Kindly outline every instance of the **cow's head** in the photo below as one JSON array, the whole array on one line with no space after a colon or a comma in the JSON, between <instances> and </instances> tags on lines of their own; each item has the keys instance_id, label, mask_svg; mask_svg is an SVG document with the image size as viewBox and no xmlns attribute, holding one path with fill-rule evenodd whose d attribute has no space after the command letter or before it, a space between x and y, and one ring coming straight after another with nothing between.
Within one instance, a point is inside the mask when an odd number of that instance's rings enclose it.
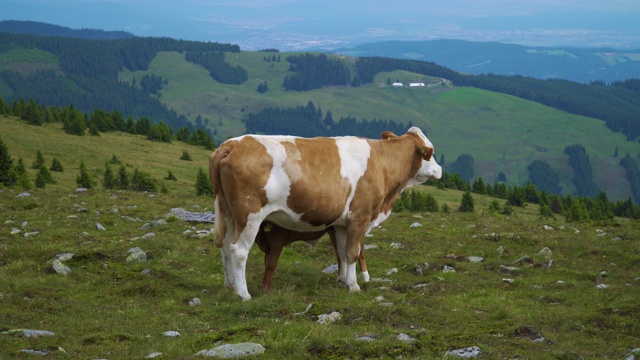
<instances>
[{"instance_id":1,"label":"cow's head","mask_svg":"<svg viewBox=\"0 0 640 360\"><path fill-rule=\"evenodd\" d=\"M442 168L436 161L434 155L434 146L418 127L412 127L407 132L406 136L408 136L414 141L416 154L423 160L420 167L413 179L417 183L422 183L430 179L440 179L442 174ZM382 134L382 139L387 139L397 137L395 134L387 131Z\"/></svg>"}]
</instances>

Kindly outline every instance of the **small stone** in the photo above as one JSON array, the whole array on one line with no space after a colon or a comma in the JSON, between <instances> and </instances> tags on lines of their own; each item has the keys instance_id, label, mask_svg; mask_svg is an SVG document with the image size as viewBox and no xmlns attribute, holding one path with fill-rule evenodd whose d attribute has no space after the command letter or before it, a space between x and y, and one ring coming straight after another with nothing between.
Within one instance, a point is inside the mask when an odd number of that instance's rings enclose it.
<instances>
[{"instance_id":1,"label":"small stone","mask_svg":"<svg viewBox=\"0 0 640 360\"><path fill-rule=\"evenodd\" d=\"M500 265L500 269L510 272L514 272L520 270L516 267L502 265Z\"/></svg>"},{"instance_id":2,"label":"small stone","mask_svg":"<svg viewBox=\"0 0 640 360\"><path fill-rule=\"evenodd\" d=\"M416 339L406 334L402 333L397 336L398 341L399 340L405 342L412 342L416 340Z\"/></svg>"},{"instance_id":3,"label":"small stone","mask_svg":"<svg viewBox=\"0 0 640 360\"><path fill-rule=\"evenodd\" d=\"M329 266L322 271L324 273L334 273L338 272L339 268L337 263Z\"/></svg>"},{"instance_id":4,"label":"small stone","mask_svg":"<svg viewBox=\"0 0 640 360\"><path fill-rule=\"evenodd\" d=\"M72 272L72 270L67 266L57 259L56 259L52 261L52 266L55 272L61 275L66 276Z\"/></svg>"},{"instance_id":5,"label":"small stone","mask_svg":"<svg viewBox=\"0 0 640 360\"><path fill-rule=\"evenodd\" d=\"M453 273L457 271L453 268L453 267L445 265L442 270L443 273Z\"/></svg>"},{"instance_id":6,"label":"small stone","mask_svg":"<svg viewBox=\"0 0 640 360\"><path fill-rule=\"evenodd\" d=\"M548 247L544 247L538 254L538 255L543 256L547 258L551 258L552 254L552 252Z\"/></svg>"},{"instance_id":7,"label":"small stone","mask_svg":"<svg viewBox=\"0 0 640 360\"><path fill-rule=\"evenodd\" d=\"M18 197L30 197L31 195L31 194L27 192L22 192L24 193L21 193L15 196Z\"/></svg>"},{"instance_id":8,"label":"small stone","mask_svg":"<svg viewBox=\"0 0 640 360\"><path fill-rule=\"evenodd\" d=\"M336 321L341 319L341 314L338 312L333 311L335 312L333 312L329 314L322 314L318 316L318 318L317 322L321 324L325 324L332 323Z\"/></svg>"},{"instance_id":9,"label":"small stone","mask_svg":"<svg viewBox=\"0 0 640 360\"><path fill-rule=\"evenodd\" d=\"M361 336L359 337L358 337L354 340L361 341L375 341L376 339L370 336Z\"/></svg>"},{"instance_id":10,"label":"small stone","mask_svg":"<svg viewBox=\"0 0 640 360\"><path fill-rule=\"evenodd\" d=\"M467 259L467 261L474 263L482 262L484 259L482 257L478 256L468 256Z\"/></svg>"},{"instance_id":11,"label":"small stone","mask_svg":"<svg viewBox=\"0 0 640 360\"><path fill-rule=\"evenodd\" d=\"M49 353L45 351L38 350L32 349L23 349L18 352L26 353L32 355L46 356L50 354Z\"/></svg>"},{"instance_id":12,"label":"small stone","mask_svg":"<svg viewBox=\"0 0 640 360\"><path fill-rule=\"evenodd\" d=\"M11 235L15 235L20 233L23 231L20 229L16 228L12 228L11 232L10 233Z\"/></svg>"},{"instance_id":13,"label":"small stone","mask_svg":"<svg viewBox=\"0 0 640 360\"><path fill-rule=\"evenodd\" d=\"M160 220L155 220L149 223L144 224L141 228L143 230L148 229L146 228L157 227L166 224L166 221L163 219L158 219Z\"/></svg>"},{"instance_id":14,"label":"small stone","mask_svg":"<svg viewBox=\"0 0 640 360\"><path fill-rule=\"evenodd\" d=\"M597 284L596 287L598 289L605 289L609 287L608 285L604 284Z\"/></svg>"},{"instance_id":15,"label":"small stone","mask_svg":"<svg viewBox=\"0 0 640 360\"><path fill-rule=\"evenodd\" d=\"M513 262L516 263L522 263L533 264L533 261L530 257L525 255L521 257L515 261Z\"/></svg>"},{"instance_id":16,"label":"small stone","mask_svg":"<svg viewBox=\"0 0 640 360\"><path fill-rule=\"evenodd\" d=\"M411 228L422 227L422 225L420 223L416 222L412 223L409 227Z\"/></svg>"},{"instance_id":17,"label":"small stone","mask_svg":"<svg viewBox=\"0 0 640 360\"><path fill-rule=\"evenodd\" d=\"M553 227L548 225L544 225L543 228L545 230L549 230L547 231L554 230L554 228Z\"/></svg>"},{"instance_id":18,"label":"small stone","mask_svg":"<svg viewBox=\"0 0 640 360\"><path fill-rule=\"evenodd\" d=\"M418 284L411 287L413 288L420 288L428 286L428 284L424 283L420 283L422 284Z\"/></svg>"},{"instance_id":19,"label":"small stone","mask_svg":"<svg viewBox=\"0 0 640 360\"><path fill-rule=\"evenodd\" d=\"M148 257L146 253L138 247L137 247L128 250L128 254L130 255L126 258L126 262L132 262L136 261L140 262L144 262L148 261Z\"/></svg>"},{"instance_id":20,"label":"small stone","mask_svg":"<svg viewBox=\"0 0 640 360\"><path fill-rule=\"evenodd\" d=\"M201 300L198 298L196 297L194 298L189 301L189 305L193 307L194 306L200 305L201 304Z\"/></svg>"},{"instance_id":21,"label":"small stone","mask_svg":"<svg viewBox=\"0 0 640 360\"><path fill-rule=\"evenodd\" d=\"M164 354L161 352L154 352L152 353L151 353L146 356L145 355L145 359L150 359L162 356Z\"/></svg>"},{"instance_id":22,"label":"small stone","mask_svg":"<svg viewBox=\"0 0 640 360\"><path fill-rule=\"evenodd\" d=\"M100 231L104 231L106 230L102 224L98 223L96 223L96 229Z\"/></svg>"},{"instance_id":23,"label":"small stone","mask_svg":"<svg viewBox=\"0 0 640 360\"><path fill-rule=\"evenodd\" d=\"M502 254L504 251L505 250L503 246L499 246L496 250L496 251L499 256L502 255Z\"/></svg>"},{"instance_id":24,"label":"small stone","mask_svg":"<svg viewBox=\"0 0 640 360\"><path fill-rule=\"evenodd\" d=\"M386 274L386 276L389 276L393 274L398 272L398 269L396 268L392 268L394 269L390 269Z\"/></svg>"},{"instance_id":25,"label":"small stone","mask_svg":"<svg viewBox=\"0 0 640 360\"><path fill-rule=\"evenodd\" d=\"M76 189L75 192L85 192L89 190L86 188L80 187Z\"/></svg>"},{"instance_id":26,"label":"small stone","mask_svg":"<svg viewBox=\"0 0 640 360\"><path fill-rule=\"evenodd\" d=\"M379 248L378 245L372 244L365 244L364 247L365 251L366 250L376 249Z\"/></svg>"},{"instance_id":27,"label":"small stone","mask_svg":"<svg viewBox=\"0 0 640 360\"><path fill-rule=\"evenodd\" d=\"M74 254L72 253L59 253L53 258L60 261L62 261L61 262L70 260L73 258Z\"/></svg>"},{"instance_id":28,"label":"small stone","mask_svg":"<svg viewBox=\"0 0 640 360\"><path fill-rule=\"evenodd\" d=\"M162 335L166 337L177 337L182 335L177 331L164 331Z\"/></svg>"},{"instance_id":29,"label":"small stone","mask_svg":"<svg viewBox=\"0 0 640 360\"><path fill-rule=\"evenodd\" d=\"M417 275L422 275L423 273L422 267L419 265L415 265L414 268L414 273Z\"/></svg>"},{"instance_id":30,"label":"small stone","mask_svg":"<svg viewBox=\"0 0 640 360\"><path fill-rule=\"evenodd\" d=\"M448 355L452 355L466 358L475 357L479 356L482 352L480 348L476 346L471 346L473 347L469 347L455 350L451 350L447 352Z\"/></svg>"},{"instance_id":31,"label":"small stone","mask_svg":"<svg viewBox=\"0 0 640 360\"><path fill-rule=\"evenodd\" d=\"M503 278L502 280L503 282L512 283L514 282L514 279L508 278Z\"/></svg>"},{"instance_id":32,"label":"small stone","mask_svg":"<svg viewBox=\"0 0 640 360\"><path fill-rule=\"evenodd\" d=\"M399 243L392 242L390 245L391 248L396 249L401 249L405 246L403 244Z\"/></svg>"},{"instance_id":33,"label":"small stone","mask_svg":"<svg viewBox=\"0 0 640 360\"><path fill-rule=\"evenodd\" d=\"M380 302L385 300L386 299L382 296L380 296L376 297L373 301L374 302Z\"/></svg>"},{"instance_id":34,"label":"small stone","mask_svg":"<svg viewBox=\"0 0 640 360\"><path fill-rule=\"evenodd\" d=\"M262 345L254 343L238 343L236 344L226 344L218 346L212 349L206 350L202 350L195 354L195 356L217 357L220 358L235 358L254 355L258 355L263 353L267 350Z\"/></svg>"},{"instance_id":35,"label":"small stone","mask_svg":"<svg viewBox=\"0 0 640 360\"><path fill-rule=\"evenodd\" d=\"M23 234L25 238L28 237L34 236L40 234L40 231L38 230L31 232L26 232Z\"/></svg>"}]
</instances>

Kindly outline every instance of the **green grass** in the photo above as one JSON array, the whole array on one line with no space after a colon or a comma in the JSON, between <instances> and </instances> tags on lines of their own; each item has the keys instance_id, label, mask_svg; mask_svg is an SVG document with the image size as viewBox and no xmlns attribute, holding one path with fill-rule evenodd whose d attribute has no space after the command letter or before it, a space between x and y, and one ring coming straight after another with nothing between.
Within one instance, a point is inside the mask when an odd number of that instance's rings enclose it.
<instances>
[{"instance_id":1,"label":"green grass","mask_svg":"<svg viewBox=\"0 0 640 360\"><path fill-rule=\"evenodd\" d=\"M450 164L462 153L474 156L476 176L481 176L486 182L493 183L501 171L505 173L510 184L524 185L528 178L527 166L535 159L545 160L559 173L564 195L573 193L572 173L563 150L568 145L582 144L589 154L597 184L614 200L625 200L631 192L624 170L614 156L616 146L621 157L628 153L634 156L640 152L640 143L626 141L623 134L610 132L600 120L573 115L533 102L506 95L473 88L438 86L415 89L395 89L386 84L387 79L408 82L418 80L431 81L436 79L404 71L397 71L378 74L372 84L359 87L331 87L305 92L285 91L281 85L288 72L287 53L280 53L281 62L266 62L262 59L272 53L254 52L228 53L226 59L230 64L243 66L249 72L249 80L240 85L223 85L211 79L205 69L185 61L181 53L163 52L154 59L148 71L168 79L169 85L161 91L160 100L178 112L189 115L193 122L198 115L210 119L209 125L217 131L217 141L244 133L244 126L241 121L246 113L256 113L267 106L286 108L306 105L310 100L324 112L331 111L334 119L350 116L360 119L389 119L406 124L410 122L424 129L436 147L436 156L444 155ZM136 73L124 72L120 75L121 80L139 79L147 72L141 71ZM269 83L269 92L260 95L256 89L263 80ZM339 57L352 66L353 58Z\"/></svg>"},{"instance_id":2,"label":"green grass","mask_svg":"<svg viewBox=\"0 0 640 360\"><path fill-rule=\"evenodd\" d=\"M0 203L0 331L24 328L54 331L57 336L44 338L24 338L0 333L0 359L32 358L20 349L50 350L53 358L79 358L138 359L158 350L168 359L187 359L197 352L223 343L258 342L266 347L265 359L354 358L445 359L447 350L479 345L485 359L516 358L538 359L569 358L576 352L583 358L625 358L631 349L638 347L640 317L638 269L640 265L639 223L621 219L608 222L567 224L561 218L540 220L535 205L515 209L513 216L490 215L487 209L492 198L474 195L476 212L470 215L456 212L463 193L426 186L418 189L432 194L440 205L447 203L451 213L394 214L365 241L379 247L366 252L372 278L385 278L388 270L398 268L390 283L367 283L361 293L351 293L335 281L336 275L321 272L336 259L326 238L314 248L298 242L284 250L270 295L259 288L263 270L262 253L254 246L247 263L247 278L252 300L244 303L224 285L220 254L211 237L192 238L184 230L209 229L212 224L188 223L169 216L165 225L142 231L143 223L166 217L172 207L195 211L211 210L213 199L193 195L197 167L206 167L206 151L178 143L164 145L126 134L104 134L99 137L65 135L55 124L34 128L14 119L1 118L2 138L15 160L19 153L29 166L38 147L48 162L55 153L65 167L65 175L53 173L58 183L33 192L31 197L19 198L17 190L1 189ZM75 193L75 163L92 161L90 169L102 167L115 151L118 158L158 178L171 169L179 180L167 194L150 194L93 189L85 193ZM65 277L52 272L49 260L62 251L76 254L66 263L74 272ZM514 331L522 326L534 326L546 340L539 343L515 337ZM128 249L138 246L149 254L148 263L125 263ZM317 315L339 311L343 318L334 324L317 324ZM552 251L553 266L546 268L547 259L538 253L546 246ZM182 149L188 149L196 161L192 163L178 160ZM12 228L21 228L25 231L41 231L35 236L11 235ZM404 332L417 340L408 344L396 339ZM182 335L177 338L164 338L163 331L178 330ZM483 263L469 263L464 258L471 255L484 257ZM514 264L522 255L531 257L532 264ZM187 304L194 296L200 298L203 304L193 307ZM443 274L440 270L446 265L455 267L456 273ZM369 343L355 339L366 335L377 339ZM155 237L131 240L153 230ZM516 272L506 272L500 265L519 267ZM422 275L412 273L417 264L425 269ZM382 295L390 307L373 301ZM96 222L103 224L107 231L97 231ZM595 289L598 283L608 284L608 289ZM392 247L392 242L404 244L399 250ZM299 315L312 302L310 311ZM408 227L418 221L423 227ZM544 231L545 224L555 227ZM62 151L72 145L73 151Z\"/></svg>"}]
</instances>

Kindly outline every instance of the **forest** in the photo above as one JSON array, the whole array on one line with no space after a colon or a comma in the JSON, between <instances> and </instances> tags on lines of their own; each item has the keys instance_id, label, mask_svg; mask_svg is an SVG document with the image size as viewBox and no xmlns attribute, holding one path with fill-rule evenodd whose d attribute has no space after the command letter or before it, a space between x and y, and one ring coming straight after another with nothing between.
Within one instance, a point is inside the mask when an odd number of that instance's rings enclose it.
<instances>
[{"instance_id":1,"label":"forest","mask_svg":"<svg viewBox=\"0 0 640 360\"><path fill-rule=\"evenodd\" d=\"M255 114L248 114L245 119L245 124L248 133L259 133L273 135L289 135L306 137L327 136L345 136L350 135L376 139L386 130L402 135L412 124L397 123L392 120L374 119L370 120L366 119L357 120L352 117L341 117L338 121L334 121L332 114L329 110L323 115L322 109L309 101L307 105L286 109L269 107Z\"/></svg>"}]
</instances>

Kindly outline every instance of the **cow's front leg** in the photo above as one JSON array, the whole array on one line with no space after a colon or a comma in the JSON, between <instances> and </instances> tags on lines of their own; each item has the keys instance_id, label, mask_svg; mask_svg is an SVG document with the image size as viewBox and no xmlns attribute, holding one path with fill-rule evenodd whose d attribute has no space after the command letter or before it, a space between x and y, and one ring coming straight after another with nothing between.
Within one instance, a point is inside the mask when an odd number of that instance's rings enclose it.
<instances>
[{"instance_id":1,"label":"cow's front leg","mask_svg":"<svg viewBox=\"0 0 640 360\"><path fill-rule=\"evenodd\" d=\"M233 276L235 281L235 285L236 293L241 297L243 301L247 301L251 299L251 295L249 294L246 279L246 264L248 257L249 251L254 242L259 229L260 220L255 222L249 222L243 230L236 229L237 241L230 246L231 254Z\"/></svg>"},{"instance_id":2,"label":"cow's front leg","mask_svg":"<svg viewBox=\"0 0 640 360\"><path fill-rule=\"evenodd\" d=\"M361 252L364 248L363 241L365 230L365 226L357 226L357 221L352 221L352 226L347 230L346 247L346 256L345 256L347 264L346 269L346 282L350 292L356 292L361 290L357 282L356 264L360 259L361 255L364 256Z\"/></svg>"},{"instance_id":3,"label":"cow's front leg","mask_svg":"<svg viewBox=\"0 0 640 360\"><path fill-rule=\"evenodd\" d=\"M337 281L341 282L346 284L347 266L346 251L346 239L347 233L345 228L339 227L335 227L335 243L334 247L338 258L339 272Z\"/></svg>"}]
</instances>

